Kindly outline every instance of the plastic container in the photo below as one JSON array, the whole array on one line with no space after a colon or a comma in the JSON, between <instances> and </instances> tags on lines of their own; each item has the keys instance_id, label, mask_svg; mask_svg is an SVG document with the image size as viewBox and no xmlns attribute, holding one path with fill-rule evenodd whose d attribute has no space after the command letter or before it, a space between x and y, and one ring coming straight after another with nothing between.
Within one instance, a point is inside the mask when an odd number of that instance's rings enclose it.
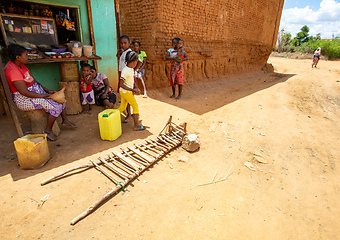
<instances>
[{"instance_id":1,"label":"plastic container","mask_svg":"<svg viewBox=\"0 0 340 240\"><path fill-rule=\"evenodd\" d=\"M114 141L115 140L122 134L120 111L116 109L106 109L98 114L99 127L100 131L100 135L102 140Z\"/></svg>"},{"instance_id":2,"label":"plastic container","mask_svg":"<svg viewBox=\"0 0 340 240\"><path fill-rule=\"evenodd\" d=\"M82 56L82 47L74 47L72 48L72 52L75 56L79 56L77 55Z\"/></svg>"},{"instance_id":3,"label":"plastic container","mask_svg":"<svg viewBox=\"0 0 340 240\"><path fill-rule=\"evenodd\" d=\"M84 45L83 47L83 51L84 55L88 56L92 56L93 52L93 47L89 45Z\"/></svg>"},{"instance_id":4,"label":"plastic container","mask_svg":"<svg viewBox=\"0 0 340 240\"><path fill-rule=\"evenodd\" d=\"M50 156L47 141L46 134L39 134L31 135L29 134L14 141L14 145L16 150L19 163L21 169L33 169L38 168L44 165L50 158Z\"/></svg>"}]
</instances>

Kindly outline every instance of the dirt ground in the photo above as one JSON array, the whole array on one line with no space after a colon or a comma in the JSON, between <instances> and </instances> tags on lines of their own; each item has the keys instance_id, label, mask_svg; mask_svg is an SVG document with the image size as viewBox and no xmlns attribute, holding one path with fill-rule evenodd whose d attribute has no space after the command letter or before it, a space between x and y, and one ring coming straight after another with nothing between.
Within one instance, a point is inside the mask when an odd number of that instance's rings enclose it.
<instances>
[{"instance_id":1,"label":"dirt ground","mask_svg":"<svg viewBox=\"0 0 340 240\"><path fill-rule=\"evenodd\" d=\"M267 61L274 65L275 73L224 80L192 86L184 86L184 96L178 101L170 98L170 88L148 91L149 98L138 97L143 124L151 127L143 132L132 132L132 122L123 125L123 135L114 142L100 141L97 114L101 109L97 107L91 116L77 115L69 118L80 126L75 130L63 128L57 142L48 142L52 158L45 166L36 170L20 170L13 145L16 135L15 129L9 117L0 117L1 134L0 159L0 239L295 239L339 239L340 193L340 174L338 166L340 157L340 61L320 61L317 69L310 69L311 61L272 57ZM187 121L189 133L196 133L201 141L200 151L190 154L181 148L176 149L145 172L127 188L129 192L121 193L110 199L92 214L73 226L69 222L114 186L107 178L93 169L41 186L40 182L68 168L82 164L119 148L157 134L167 120L172 114L175 122ZM232 174L227 180L204 186L197 185L210 182L214 175L224 177L229 170ZM257 163L253 157L255 151L260 152L268 164ZM40 209L38 202L46 195L51 195ZM245 162L251 162L255 170L247 169ZM189 157L187 162L177 161L182 156Z\"/></svg>"}]
</instances>

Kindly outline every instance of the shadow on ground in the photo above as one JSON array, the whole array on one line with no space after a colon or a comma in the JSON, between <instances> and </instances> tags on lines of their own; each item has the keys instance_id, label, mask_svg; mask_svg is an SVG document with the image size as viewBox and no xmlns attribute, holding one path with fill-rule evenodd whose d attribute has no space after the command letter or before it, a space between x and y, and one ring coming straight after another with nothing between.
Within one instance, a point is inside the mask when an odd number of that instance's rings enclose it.
<instances>
[{"instance_id":1,"label":"shadow on ground","mask_svg":"<svg viewBox=\"0 0 340 240\"><path fill-rule=\"evenodd\" d=\"M198 115L202 115L206 113L217 109L244 97L286 81L295 74L284 74L276 73L262 74L264 73L254 76L249 76L226 79L205 83L200 82L188 86L184 85L183 88L183 94L182 98L178 100L170 97L172 93L171 88L152 90L148 91L148 97L152 98L152 99L166 103L188 111ZM178 93L178 89L176 87L176 97ZM198 103L202 107L196 108ZM211 92L217 93L212 96Z\"/></svg>"},{"instance_id":2,"label":"shadow on ground","mask_svg":"<svg viewBox=\"0 0 340 240\"><path fill-rule=\"evenodd\" d=\"M131 141L140 140L144 139L153 134L148 130L137 132L133 131L133 122L122 124L123 134L114 142L102 141L100 137L97 115L104 108L94 106L92 115L87 115L81 114L68 117L79 126L77 129L62 128L62 131L56 142L48 142L49 150L52 157L46 165L36 170L21 170L18 163L13 143L17 138L17 134L11 118L6 116L0 117L1 134L0 139L2 143L0 146L0 177L10 174L11 178L15 181L27 178L73 162L78 160L124 144ZM148 96L154 100L175 106L198 115L202 115L206 113L217 109L242 98L280 83L284 82L294 75L292 74L285 74L271 73L232 79L223 79L218 81L206 83L196 83L196 85L185 85L182 98L178 100L169 97L171 94L171 88L152 90L148 91ZM29 130L29 121L22 111L20 119L24 133L27 134Z\"/></svg>"},{"instance_id":3,"label":"shadow on ground","mask_svg":"<svg viewBox=\"0 0 340 240\"><path fill-rule=\"evenodd\" d=\"M94 106L92 115L84 114L69 116L70 120L78 125L77 129L62 127L58 140L54 142L48 141L48 144L51 158L46 165L38 169L32 170L21 170L19 166L13 142L17 139L17 134L13 123L11 117L3 116L0 117L0 125L3 133L0 136L0 140L2 143L0 147L0 177L5 175L10 174L14 182L15 181L27 178L31 176L45 172L58 167L101 152L110 150L110 149L131 141L148 138L147 137L153 134L148 129L141 131L133 131L133 121L122 125L123 134L116 141L103 141L100 139L100 135L97 117L98 113L104 109L100 107ZM30 129L29 125L29 121L22 111L19 116L19 118L24 134L28 134Z\"/></svg>"}]
</instances>

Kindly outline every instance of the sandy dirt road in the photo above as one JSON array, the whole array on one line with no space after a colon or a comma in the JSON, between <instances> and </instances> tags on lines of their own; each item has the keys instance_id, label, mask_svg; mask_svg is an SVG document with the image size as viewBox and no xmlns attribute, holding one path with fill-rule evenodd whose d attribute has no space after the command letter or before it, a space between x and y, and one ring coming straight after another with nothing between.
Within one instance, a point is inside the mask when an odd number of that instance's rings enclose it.
<instances>
[{"instance_id":1,"label":"sandy dirt road","mask_svg":"<svg viewBox=\"0 0 340 240\"><path fill-rule=\"evenodd\" d=\"M0 239L295 239L338 239L340 234L340 176L339 171L340 147L340 61L320 61L317 69L310 69L311 61L271 57L268 61L274 65L276 73L248 76L237 79L226 79L216 82L184 87L184 97L178 101L169 98L171 89L149 90L149 98L138 97L143 123L151 128L143 132L132 132L132 123L123 124L123 135L115 142L100 141L96 115L101 109L96 107L92 116L77 115L69 117L80 126L77 130L63 129L58 142L48 142L52 158L43 168L29 171L20 170L17 163L13 142L17 137L9 117L0 117L1 134L0 159ZM129 192L119 194L104 204L92 214L74 226L69 222L114 186L94 169L53 182L44 186L40 186L41 181L68 168L85 163L117 148L157 134L169 116L173 115L175 122L187 121L189 132L198 134L202 143L199 152L190 154L180 148L173 151L128 186ZM205 186L197 185L210 182L214 175L223 176L231 169L232 175L225 181ZM262 154L267 164L258 163L253 158L255 150ZM51 195L41 208L37 207L39 200L46 195ZM188 156L188 162L178 162L180 156ZM251 162L255 170L246 168L244 162Z\"/></svg>"}]
</instances>

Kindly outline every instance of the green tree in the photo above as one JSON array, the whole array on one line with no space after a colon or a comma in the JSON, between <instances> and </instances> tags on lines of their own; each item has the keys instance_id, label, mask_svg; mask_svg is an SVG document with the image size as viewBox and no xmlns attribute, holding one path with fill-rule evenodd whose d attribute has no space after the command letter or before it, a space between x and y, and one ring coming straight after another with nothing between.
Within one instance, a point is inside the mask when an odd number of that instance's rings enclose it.
<instances>
[{"instance_id":1,"label":"green tree","mask_svg":"<svg viewBox=\"0 0 340 240\"><path fill-rule=\"evenodd\" d=\"M305 25L300 29L301 31L296 34L298 35L294 38L293 42L294 46L300 46L301 44L309 41L309 27L306 25Z\"/></svg>"},{"instance_id":2,"label":"green tree","mask_svg":"<svg viewBox=\"0 0 340 240\"><path fill-rule=\"evenodd\" d=\"M291 45L292 40L291 39L291 35L290 33L286 33L284 29L281 29L278 36L278 52L280 52L284 51L284 52L289 50Z\"/></svg>"}]
</instances>

